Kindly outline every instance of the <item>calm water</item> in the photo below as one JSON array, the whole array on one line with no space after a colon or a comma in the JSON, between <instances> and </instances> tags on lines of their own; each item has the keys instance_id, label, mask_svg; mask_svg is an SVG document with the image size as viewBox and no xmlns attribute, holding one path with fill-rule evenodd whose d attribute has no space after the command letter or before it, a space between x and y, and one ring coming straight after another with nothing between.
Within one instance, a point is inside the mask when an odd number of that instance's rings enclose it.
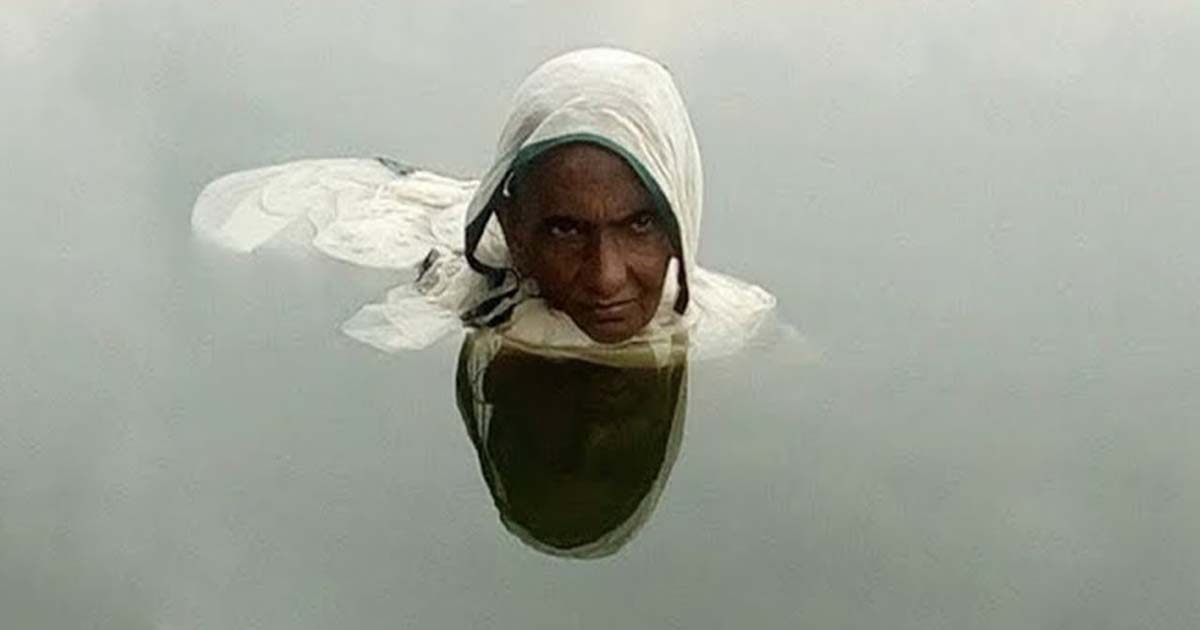
<instances>
[{"instance_id":1,"label":"calm water","mask_svg":"<svg viewBox=\"0 0 1200 630\"><path fill-rule=\"evenodd\" d=\"M849 8L839 1L729 9L724 2L697 3L681 14L664 3L511 3L485 8L448 2L327 4L9 1L0 10L0 218L0 608L5 628L918 628L1192 628L1200 626L1200 369L1200 217L1196 184L1200 179L1200 9L1193 3L1003 3L1004 9ZM223 172L302 157L387 155L465 176L485 169L512 89L537 62L569 48L600 43L633 47L667 63L689 102L706 161L708 192L701 261L770 287L812 351L783 346L689 367L686 434L670 480L648 525L618 555L592 562L556 560L526 547L501 527L453 399L457 339L416 354L383 355L338 334L336 325L399 278L282 250L241 258L192 240L187 217L199 187Z\"/></svg>"}]
</instances>

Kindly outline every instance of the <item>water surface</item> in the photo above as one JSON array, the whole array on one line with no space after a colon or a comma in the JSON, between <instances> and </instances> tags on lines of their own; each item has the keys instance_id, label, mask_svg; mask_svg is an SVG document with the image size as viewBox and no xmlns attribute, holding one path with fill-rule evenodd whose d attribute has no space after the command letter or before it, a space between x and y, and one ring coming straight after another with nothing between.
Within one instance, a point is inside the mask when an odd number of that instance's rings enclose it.
<instances>
[{"instance_id":1,"label":"water surface","mask_svg":"<svg viewBox=\"0 0 1200 630\"><path fill-rule=\"evenodd\" d=\"M343 3L9 2L0 11L0 213L0 611L11 628L463 628L467 627L1184 628L1200 626L1199 458L1200 230L1195 181L1200 181L1200 10L1192 3L1006 3L1000 8L851 7L843 3L695 3L683 14L670 3ZM457 339L416 354L383 355L338 334L337 324L400 278L280 249L239 257L192 240L187 215L200 186L224 172L303 157L387 155L465 177L485 169L512 90L537 62L570 48L606 42L658 57L675 73L701 140L708 184L700 262L768 286L815 353L784 345L689 367L687 429L671 478L648 525L618 555L592 562L564 561L533 552L502 528L453 402Z\"/></svg>"}]
</instances>

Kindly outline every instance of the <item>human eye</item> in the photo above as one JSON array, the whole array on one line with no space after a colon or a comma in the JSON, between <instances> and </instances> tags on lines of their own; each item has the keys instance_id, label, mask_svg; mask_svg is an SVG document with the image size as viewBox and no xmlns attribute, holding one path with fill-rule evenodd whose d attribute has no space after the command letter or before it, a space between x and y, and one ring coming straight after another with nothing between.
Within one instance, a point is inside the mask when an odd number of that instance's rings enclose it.
<instances>
[{"instance_id":1,"label":"human eye","mask_svg":"<svg viewBox=\"0 0 1200 630\"><path fill-rule=\"evenodd\" d=\"M649 212L642 212L637 215L630 221L629 226L634 233L641 234L649 234L657 228L654 216Z\"/></svg>"},{"instance_id":2,"label":"human eye","mask_svg":"<svg viewBox=\"0 0 1200 630\"><path fill-rule=\"evenodd\" d=\"M550 236L557 239L566 239L578 236L581 232L581 228L578 222L569 219L558 217L551 217L544 222L544 228L546 233Z\"/></svg>"}]
</instances>

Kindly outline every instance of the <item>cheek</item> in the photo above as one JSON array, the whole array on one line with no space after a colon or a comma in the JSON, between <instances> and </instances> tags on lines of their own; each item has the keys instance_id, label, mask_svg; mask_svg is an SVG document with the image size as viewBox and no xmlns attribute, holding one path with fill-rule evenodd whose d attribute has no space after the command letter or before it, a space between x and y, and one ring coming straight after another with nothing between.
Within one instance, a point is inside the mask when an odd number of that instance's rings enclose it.
<instances>
[{"instance_id":1,"label":"cheek","mask_svg":"<svg viewBox=\"0 0 1200 630\"><path fill-rule=\"evenodd\" d=\"M629 258L629 268L643 290L649 294L646 298L657 297L663 287L667 268L671 257L669 249L665 246L649 248L634 252Z\"/></svg>"},{"instance_id":2,"label":"cheek","mask_svg":"<svg viewBox=\"0 0 1200 630\"><path fill-rule=\"evenodd\" d=\"M579 275L583 268L584 251L569 244L542 243L528 251L529 270L523 271L537 280L542 293L553 305L560 306L570 301L572 296L580 288ZM643 305L652 310L657 308L671 255L671 248L664 240L642 241L631 239L623 245L622 257L629 273L628 281L636 284Z\"/></svg>"},{"instance_id":3,"label":"cheek","mask_svg":"<svg viewBox=\"0 0 1200 630\"><path fill-rule=\"evenodd\" d=\"M564 297L569 294L571 289L575 284L576 277L580 268L580 253L569 248L547 247L541 247L531 258L533 263L529 272L537 282L543 293L554 302L560 301Z\"/></svg>"}]
</instances>

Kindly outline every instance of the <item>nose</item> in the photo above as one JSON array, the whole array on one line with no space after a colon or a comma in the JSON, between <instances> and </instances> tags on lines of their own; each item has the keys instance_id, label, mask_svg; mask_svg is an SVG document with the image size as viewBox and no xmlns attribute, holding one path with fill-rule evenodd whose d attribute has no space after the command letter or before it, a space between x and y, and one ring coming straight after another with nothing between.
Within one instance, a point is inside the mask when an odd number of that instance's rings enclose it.
<instances>
[{"instance_id":1,"label":"nose","mask_svg":"<svg viewBox=\"0 0 1200 630\"><path fill-rule=\"evenodd\" d=\"M624 253L618 242L610 236L601 233L591 243L584 269L584 288L597 299L604 300L618 297L626 285L628 274Z\"/></svg>"}]
</instances>

